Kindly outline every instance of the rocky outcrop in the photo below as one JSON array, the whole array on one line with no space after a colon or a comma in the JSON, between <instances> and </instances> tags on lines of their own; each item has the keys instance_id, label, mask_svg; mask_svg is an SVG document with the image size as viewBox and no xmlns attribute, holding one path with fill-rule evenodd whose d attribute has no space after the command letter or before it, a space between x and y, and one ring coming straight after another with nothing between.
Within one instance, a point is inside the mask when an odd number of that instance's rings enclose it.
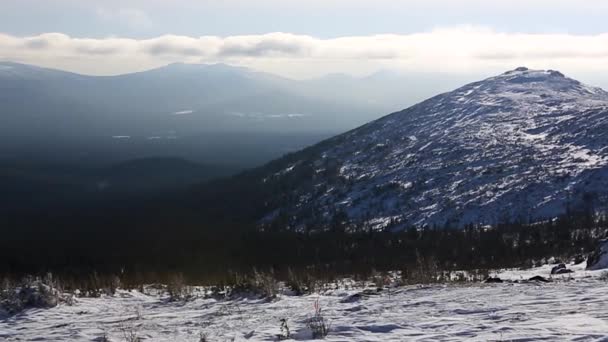
<instances>
[{"instance_id":1,"label":"rocky outcrop","mask_svg":"<svg viewBox=\"0 0 608 342\"><path fill-rule=\"evenodd\" d=\"M573 273L573 271L567 268L565 264L563 263L561 263L556 266L553 267L551 271L551 274L554 275L562 274Z\"/></svg>"},{"instance_id":2,"label":"rocky outcrop","mask_svg":"<svg viewBox=\"0 0 608 342\"><path fill-rule=\"evenodd\" d=\"M598 245L595 250L588 255L587 261L587 265L586 270L595 270L608 268L608 238L600 240Z\"/></svg>"}]
</instances>

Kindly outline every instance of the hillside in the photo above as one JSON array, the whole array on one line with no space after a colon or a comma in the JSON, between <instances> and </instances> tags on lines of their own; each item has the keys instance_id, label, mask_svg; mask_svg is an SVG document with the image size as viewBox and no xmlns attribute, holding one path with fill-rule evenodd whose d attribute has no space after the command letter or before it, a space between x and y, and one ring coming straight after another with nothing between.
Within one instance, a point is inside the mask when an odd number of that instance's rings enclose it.
<instances>
[{"instance_id":1,"label":"hillside","mask_svg":"<svg viewBox=\"0 0 608 342\"><path fill-rule=\"evenodd\" d=\"M594 209L605 200L608 180L608 93L598 88L587 86L556 71L531 70L520 68L437 96L399 112L394 113L297 153L292 154L241 177L241 181L259 194L257 211L251 216L265 226L283 226L298 230L344 227L366 229L402 229L408 226L463 226L469 224L493 224L518 221L527 222L550 218L578 208Z\"/></svg>"}]
</instances>

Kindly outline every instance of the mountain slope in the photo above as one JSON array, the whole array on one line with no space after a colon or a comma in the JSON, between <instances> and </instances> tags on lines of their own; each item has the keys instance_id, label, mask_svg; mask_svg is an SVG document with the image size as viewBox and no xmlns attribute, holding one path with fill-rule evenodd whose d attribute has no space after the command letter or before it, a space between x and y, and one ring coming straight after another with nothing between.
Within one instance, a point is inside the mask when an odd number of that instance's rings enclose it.
<instances>
[{"instance_id":1,"label":"mountain slope","mask_svg":"<svg viewBox=\"0 0 608 342\"><path fill-rule=\"evenodd\" d=\"M250 180L268 189L260 207L259 222L269 226L276 224L298 229L319 229L340 226L379 229L400 229L410 225L427 226L463 226L467 224L495 224L507 221L532 221L556 216L572 208L583 206L590 208L605 201L608 177L608 93L598 88L586 86L555 71L518 69L442 94L402 111L387 116L305 150L283 158L249 174Z\"/></svg>"}]
</instances>

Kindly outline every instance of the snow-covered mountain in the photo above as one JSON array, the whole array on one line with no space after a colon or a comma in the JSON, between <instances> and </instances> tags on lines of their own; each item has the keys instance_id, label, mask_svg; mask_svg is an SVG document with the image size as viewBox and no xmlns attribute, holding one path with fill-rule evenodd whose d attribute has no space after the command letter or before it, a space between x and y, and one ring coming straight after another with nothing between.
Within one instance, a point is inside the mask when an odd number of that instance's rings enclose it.
<instances>
[{"instance_id":1,"label":"snow-covered mountain","mask_svg":"<svg viewBox=\"0 0 608 342\"><path fill-rule=\"evenodd\" d=\"M606 199L608 180L608 92L582 84L556 71L530 70L522 67L432 98L402 111L389 115L269 165L262 182L278 189L266 205L267 212L261 222L285 224L294 229L318 229L348 222L350 227L399 229L409 225L426 226L463 226L467 224L494 224L506 221L530 221L553 217L566 212L569 208L598 206Z\"/></svg>"}]
</instances>

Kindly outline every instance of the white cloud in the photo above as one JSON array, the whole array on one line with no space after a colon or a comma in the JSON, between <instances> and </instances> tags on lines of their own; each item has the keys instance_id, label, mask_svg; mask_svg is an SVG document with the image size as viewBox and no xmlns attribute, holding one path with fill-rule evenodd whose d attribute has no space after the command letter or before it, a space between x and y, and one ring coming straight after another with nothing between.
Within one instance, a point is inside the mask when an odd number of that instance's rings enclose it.
<instances>
[{"instance_id":1,"label":"white cloud","mask_svg":"<svg viewBox=\"0 0 608 342\"><path fill-rule=\"evenodd\" d=\"M0 58L69 69L74 71L96 74L108 74L139 70L172 62L215 62L219 61L254 66L266 70L298 77L320 70L358 73L358 69L369 69L375 67L391 67L419 71L449 71L453 72L511 68L518 65L528 65L532 67L574 70L603 70L608 60L608 34L588 35L505 33L481 27L455 27L404 35L393 34L322 39L310 36L285 33L276 33L222 37L212 36L193 37L169 35L148 39L135 39L111 37L102 39L73 38L61 33L47 33L30 37L17 37L0 33Z\"/></svg>"}]
</instances>

